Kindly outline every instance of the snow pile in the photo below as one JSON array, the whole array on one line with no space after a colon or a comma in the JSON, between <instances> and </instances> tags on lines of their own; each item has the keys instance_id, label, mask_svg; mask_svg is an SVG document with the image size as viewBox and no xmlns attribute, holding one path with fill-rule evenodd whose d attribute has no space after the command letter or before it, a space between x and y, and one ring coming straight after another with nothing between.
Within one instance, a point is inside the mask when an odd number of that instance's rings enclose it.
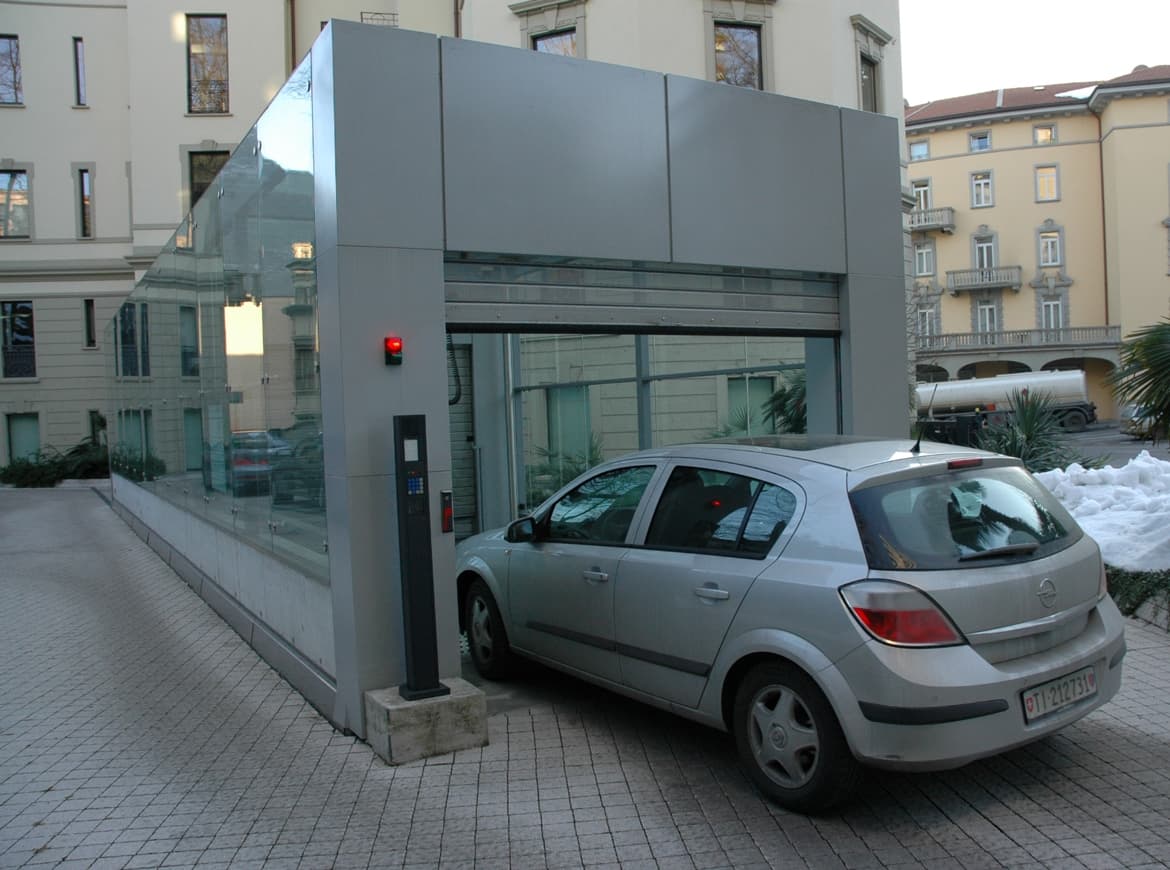
<instances>
[{"instance_id":1,"label":"snow pile","mask_svg":"<svg viewBox=\"0 0 1170 870\"><path fill-rule=\"evenodd\" d=\"M1053 492L1086 532L1099 543L1105 563L1127 570L1170 570L1170 463L1153 457L1143 450L1138 456L1120 468L1085 469L1079 464L1035 475L1039 480Z\"/></svg>"}]
</instances>

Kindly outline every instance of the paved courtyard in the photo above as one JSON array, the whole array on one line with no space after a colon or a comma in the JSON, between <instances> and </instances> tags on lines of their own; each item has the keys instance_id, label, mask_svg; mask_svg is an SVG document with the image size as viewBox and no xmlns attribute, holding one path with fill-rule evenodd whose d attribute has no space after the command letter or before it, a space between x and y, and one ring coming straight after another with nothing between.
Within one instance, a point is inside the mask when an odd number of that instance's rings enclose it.
<instances>
[{"instance_id":1,"label":"paved courtyard","mask_svg":"<svg viewBox=\"0 0 1170 870\"><path fill-rule=\"evenodd\" d=\"M514 683L490 687L490 746L392 769L362 743L336 732L141 542L91 488L47 491L0 491L0 867L39 866L85 867L693 867L1161 867L1170 865L1170 637L1163 630L1131 621L1124 689L1115 702L1053 739L949 773L917 776L874 773L850 805L833 815L813 819L784 812L761 800L737 770L727 737L533 666Z\"/></svg>"}]
</instances>

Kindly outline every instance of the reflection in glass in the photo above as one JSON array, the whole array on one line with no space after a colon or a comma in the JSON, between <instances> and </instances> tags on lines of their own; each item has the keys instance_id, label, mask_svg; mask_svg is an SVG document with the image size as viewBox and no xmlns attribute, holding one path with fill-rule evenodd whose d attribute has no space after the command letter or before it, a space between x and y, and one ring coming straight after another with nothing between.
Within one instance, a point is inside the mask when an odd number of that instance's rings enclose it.
<instances>
[{"instance_id":1,"label":"reflection in glass","mask_svg":"<svg viewBox=\"0 0 1170 870\"><path fill-rule=\"evenodd\" d=\"M235 152L201 151L188 155L193 208L113 322L117 443L125 457L125 475L224 529L328 582L317 326L311 103L309 97L309 64L306 58ZM199 75L213 83L215 57L226 58L225 32L212 16L192 16L208 27L199 41ZM199 93L202 110L215 111L215 88ZM213 186L223 195L199 195Z\"/></svg>"},{"instance_id":2,"label":"reflection in glass","mask_svg":"<svg viewBox=\"0 0 1170 870\"><path fill-rule=\"evenodd\" d=\"M567 56L576 56L577 52L576 43L576 29L569 29L532 37L533 49L539 52Z\"/></svg>"},{"instance_id":3,"label":"reflection in glass","mask_svg":"<svg viewBox=\"0 0 1170 870\"><path fill-rule=\"evenodd\" d=\"M761 32L758 26L739 24L716 23L714 29L716 69L716 81L757 89L763 89L762 75Z\"/></svg>"}]
</instances>

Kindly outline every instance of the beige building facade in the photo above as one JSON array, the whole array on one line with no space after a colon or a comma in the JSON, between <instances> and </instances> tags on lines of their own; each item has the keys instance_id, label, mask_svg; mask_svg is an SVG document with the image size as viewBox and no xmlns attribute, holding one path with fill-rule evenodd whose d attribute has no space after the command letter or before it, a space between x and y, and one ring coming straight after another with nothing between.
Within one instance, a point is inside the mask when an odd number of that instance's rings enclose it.
<instances>
[{"instance_id":1,"label":"beige building facade","mask_svg":"<svg viewBox=\"0 0 1170 870\"><path fill-rule=\"evenodd\" d=\"M0 465L47 448L65 449L98 431L103 410L103 328L118 312L126 295L306 52L328 19L337 18L558 53L667 73L718 81L902 117L897 0L860 0L848 4L818 0L523 0L509 4L500 0L361 0L226 0L213 8L185 6L171 0L0 2L0 248L0 292L5 328L4 367L0 374ZM114 334L119 378L190 377L192 325L172 318L154 323L148 310L122 311ZM284 371L242 366L243 380L293 380L296 361L291 353ZM735 161L735 131L728 131L728 161Z\"/></svg>"},{"instance_id":2,"label":"beige building facade","mask_svg":"<svg viewBox=\"0 0 1170 870\"><path fill-rule=\"evenodd\" d=\"M1079 369L1084 371L1101 418L1115 418L1118 408L1104 380L1116 365L1122 340L1135 330L1170 314L1170 66L1141 67L1117 79L1000 90L906 108L907 178L915 203L910 217L912 294L909 314L919 380L944 380L1032 370Z\"/></svg>"}]
</instances>

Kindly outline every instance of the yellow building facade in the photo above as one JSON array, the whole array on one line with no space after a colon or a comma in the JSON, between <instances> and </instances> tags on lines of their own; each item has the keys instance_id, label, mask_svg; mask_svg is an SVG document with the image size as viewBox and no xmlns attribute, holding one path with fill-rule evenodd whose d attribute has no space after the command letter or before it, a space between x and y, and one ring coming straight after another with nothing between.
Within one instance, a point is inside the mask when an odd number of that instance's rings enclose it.
<instances>
[{"instance_id":1,"label":"yellow building facade","mask_svg":"<svg viewBox=\"0 0 1170 870\"><path fill-rule=\"evenodd\" d=\"M993 91L906 107L907 176L914 203L910 218L912 291L908 310L918 381L990 376L1009 371L1083 369L1101 419L1115 418L1118 408L1104 380L1117 363L1122 340L1133 331L1170 313L1170 67L1144 67L1107 82L1081 82Z\"/></svg>"}]
</instances>

